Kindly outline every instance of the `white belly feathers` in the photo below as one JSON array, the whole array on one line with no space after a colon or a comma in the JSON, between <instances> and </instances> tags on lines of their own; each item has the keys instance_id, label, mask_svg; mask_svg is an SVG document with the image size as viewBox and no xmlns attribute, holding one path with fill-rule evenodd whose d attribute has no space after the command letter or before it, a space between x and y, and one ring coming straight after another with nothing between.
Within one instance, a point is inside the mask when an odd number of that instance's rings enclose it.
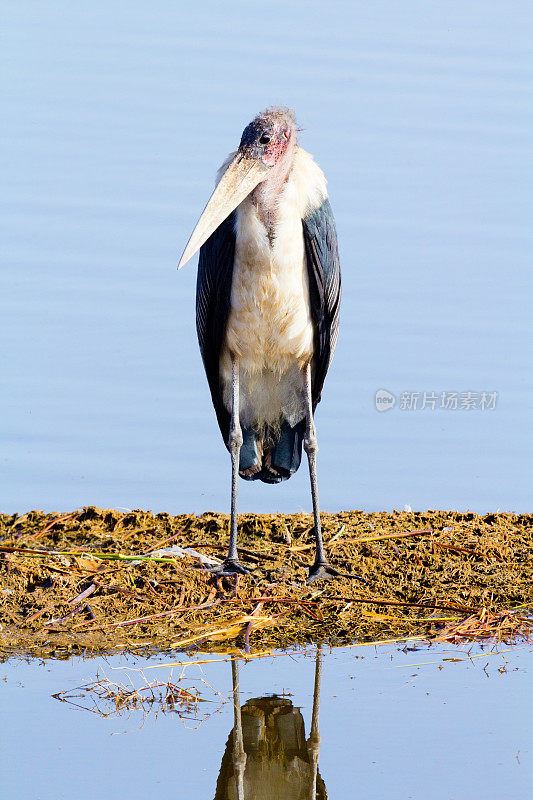
<instances>
[{"instance_id":1,"label":"white belly feathers","mask_svg":"<svg viewBox=\"0 0 533 800\"><path fill-rule=\"evenodd\" d=\"M279 201L279 213L272 244L250 196L236 210L236 247L230 311L225 342L221 357L221 375L224 387L224 403L231 410L231 352L239 359L241 424L258 428L267 425L276 426L283 417L293 425L305 416L303 389L303 367L313 356L313 326L311 316L302 227L302 218L311 210L321 204L327 195L324 176L309 154L298 148L292 170ZM309 197L310 173L314 179L311 185L316 185L316 196Z\"/></svg>"}]
</instances>

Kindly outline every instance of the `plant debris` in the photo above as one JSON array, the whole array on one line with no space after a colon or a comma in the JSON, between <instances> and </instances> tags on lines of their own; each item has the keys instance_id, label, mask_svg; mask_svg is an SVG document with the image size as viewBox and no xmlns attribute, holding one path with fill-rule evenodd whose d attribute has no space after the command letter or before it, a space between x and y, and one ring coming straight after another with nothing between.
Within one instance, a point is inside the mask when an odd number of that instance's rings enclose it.
<instances>
[{"instance_id":1,"label":"plant debris","mask_svg":"<svg viewBox=\"0 0 533 800\"><path fill-rule=\"evenodd\" d=\"M321 641L333 645L414 637L443 642L490 641L509 642L530 637L533 623L533 515L460 513L444 511L376 513L354 511L322 515L325 543L333 564L342 572L360 574L368 585L342 578L306 586L307 566L313 558L313 532L311 515L240 515L239 520L239 555L252 574L241 578L216 578L204 567L224 558L228 537L228 516L211 513L173 516L142 511L123 512L88 507L74 513L54 514L32 511L22 515L0 514L0 657L14 653L67 659L73 652L91 655L118 652L204 651L233 652L265 651Z\"/></svg>"},{"instance_id":2,"label":"plant debris","mask_svg":"<svg viewBox=\"0 0 533 800\"><path fill-rule=\"evenodd\" d=\"M194 684L185 687L185 677L184 670L176 680L171 676L165 681L147 679L141 669L140 674L142 679L140 687L129 676L129 683L113 681L106 675L97 675L96 680L85 683L75 688L53 694L54 699L105 718L124 717L130 718L134 711L137 718L141 714L141 728L149 714L174 714L184 721L193 721L200 724L214 712L212 707L202 713L200 704L209 703L217 710L226 702L225 698L202 678L197 678ZM203 696L198 688L197 683L201 683L205 695L209 691L209 696Z\"/></svg>"}]
</instances>

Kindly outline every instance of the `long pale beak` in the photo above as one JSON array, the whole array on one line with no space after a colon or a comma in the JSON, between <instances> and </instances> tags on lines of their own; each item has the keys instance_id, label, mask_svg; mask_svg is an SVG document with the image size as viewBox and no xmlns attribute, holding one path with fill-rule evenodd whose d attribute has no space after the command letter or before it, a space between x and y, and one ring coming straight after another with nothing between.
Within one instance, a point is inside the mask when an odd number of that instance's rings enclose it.
<instances>
[{"instance_id":1,"label":"long pale beak","mask_svg":"<svg viewBox=\"0 0 533 800\"><path fill-rule=\"evenodd\" d=\"M249 158L238 152L227 168L209 200L189 240L178 265L178 270L189 260L219 226L265 177L268 167L253 159Z\"/></svg>"}]
</instances>

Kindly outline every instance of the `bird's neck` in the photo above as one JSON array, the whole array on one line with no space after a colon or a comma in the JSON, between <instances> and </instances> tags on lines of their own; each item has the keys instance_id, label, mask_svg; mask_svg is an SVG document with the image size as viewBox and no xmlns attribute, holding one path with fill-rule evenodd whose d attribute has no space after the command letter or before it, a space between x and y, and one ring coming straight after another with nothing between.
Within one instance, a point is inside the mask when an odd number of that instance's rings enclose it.
<instances>
[{"instance_id":1,"label":"bird's neck","mask_svg":"<svg viewBox=\"0 0 533 800\"><path fill-rule=\"evenodd\" d=\"M270 244L274 242L276 224L278 220L279 201L293 166L295 146L291 141L284 156L277 165L272 168L268 177L255 188L252 194L252 199L259 217L267 232Z\"/></svg>"}]
</instances>

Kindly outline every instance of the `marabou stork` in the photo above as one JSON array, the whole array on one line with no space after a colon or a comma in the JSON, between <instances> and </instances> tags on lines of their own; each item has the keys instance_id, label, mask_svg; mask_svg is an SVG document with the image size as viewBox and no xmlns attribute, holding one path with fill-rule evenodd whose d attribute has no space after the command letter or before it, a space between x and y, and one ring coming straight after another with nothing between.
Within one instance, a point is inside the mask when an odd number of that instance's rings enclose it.
<instances>
[{"instance_id":1,"label":"marabou stork","mask_svg":"<svg viewBox=\"0 0 533 800\"><path fill-rule=\"evenodd\" d=\"M200 249L196 302L198 339L212 398L222 436L231 455L232 473L229 553L218 574L247 574L237 554L237 512L238 478L275 483L288 479L300 466L302 443L308 456L316 543L316 558L309 570L308 582L343 574L329 566L322 540L316 467L317 443L314 415L337 340L341 281L336 231L323 173L310 155L298 145L294 113L288 109L273 107L258 115L244 130L238 150L230 154L218 172L217 185L196 226L179 263L180 268Z\"/></svg>"}]
</instances>

